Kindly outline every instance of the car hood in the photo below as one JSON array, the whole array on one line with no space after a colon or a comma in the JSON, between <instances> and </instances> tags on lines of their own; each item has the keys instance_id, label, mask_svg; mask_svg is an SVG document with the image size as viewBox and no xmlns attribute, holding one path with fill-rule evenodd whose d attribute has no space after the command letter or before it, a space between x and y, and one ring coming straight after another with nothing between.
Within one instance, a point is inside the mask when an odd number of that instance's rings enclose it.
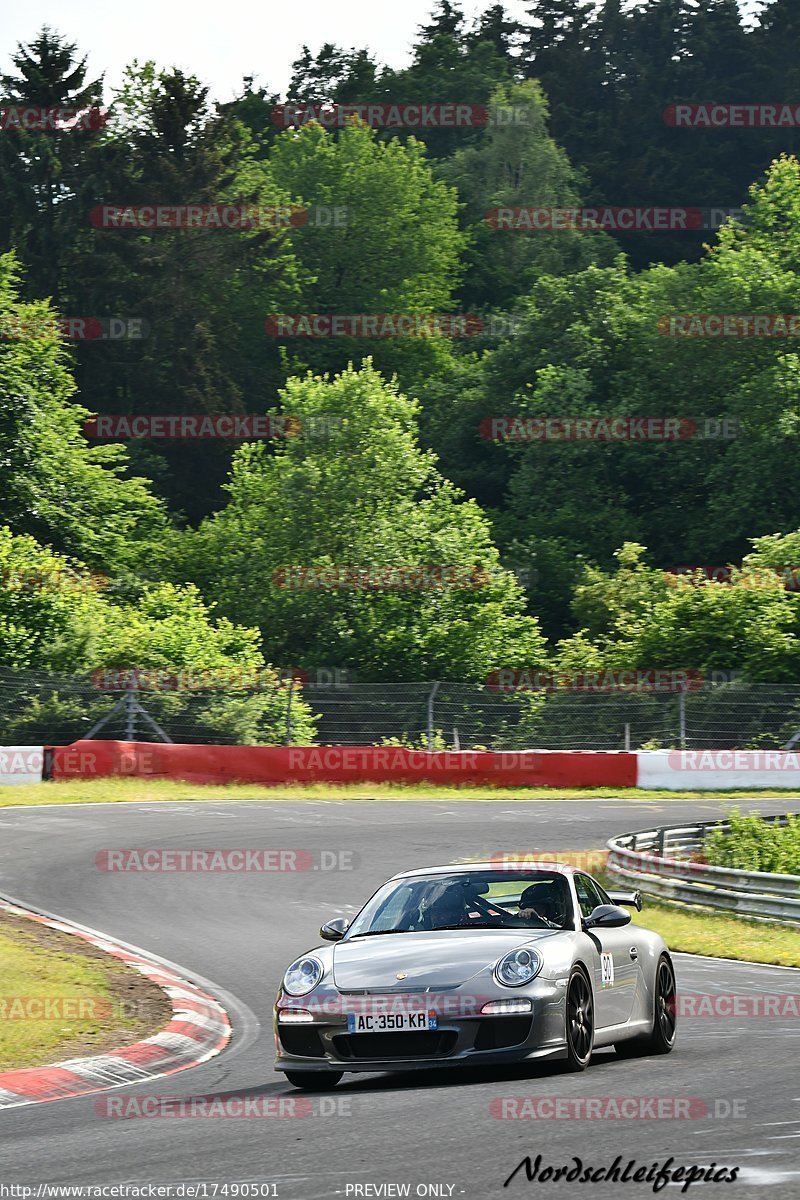
<instances>
[{"instance_id":1,"label":"car hood","mask_svg":"<svg viewBox=\"0 0 800 1200\"><path fill-rule=\"evenodd\" d=\"M333 976L336 987L342 991L405 991L456 987L487 967L515 948L559 936L560 931L540 930L450 930L403 933L358 938L337 943L333 951ZM406 977L398 980L398 972Z\"/></svg>"}]
</instances>

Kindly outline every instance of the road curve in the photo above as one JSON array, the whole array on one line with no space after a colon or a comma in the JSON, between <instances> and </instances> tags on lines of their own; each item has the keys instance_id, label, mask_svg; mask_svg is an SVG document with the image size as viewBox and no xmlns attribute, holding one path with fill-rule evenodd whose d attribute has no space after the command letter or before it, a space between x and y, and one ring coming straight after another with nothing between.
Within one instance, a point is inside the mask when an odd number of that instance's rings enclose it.
<instances>
[{"instance_id":1,"label":"road curve","mask_svg":"<svg viewBox=\"0 0 800 1200\"><path fill-rule=\"evenodd\" d=\"M302 1117L232 1118L114 1119L96 1112L94 1096L0 1112L0 1184L209 1184L254 1183L275 1183L280 1200L398 1195L380 1184L410 1185L410 1194L482 1198L500 1196L651 1196L652 1184L527 1183L521 1171L506 1189L502 1183L526 1155L542 1154L542 1165L609 1165L618 1154L648 1168L654 1161L740 1167L736 1184L692 1185L691 1195L797 1197L800 1182L800 1019L743 1017L721 1020L700 1017L682 1021L677 1049L666 1059L621 1060L601 1051L587 1074L570 1076L552 1068L352 1077ZM271 1005L282 969L292 958L318 941L317 930L325 916L352 911L382 879L402 868L512 850L600 847L611 834L661 823L713 819L721 810L716 801L597 801L495 802L191 802L0 809L0 891L154 952L226 991L237 1028L231 1048L209 1064L170 1079L124 1089L124 1096L298 1097L272 1069ZM309 851L313 865L337 868L269 873L194 872L146 874L102 870L96 855L123 846L173 849L278 848ZM557 1098L653 1096L703 1099L711 1115L689 1120L497 1120L489 1104L508 1096ZM684 992L800 993L799 972L676 956L679 989ZM749 803L765 812L799 808L797 800Z\"/></svg>"}]
</instances>

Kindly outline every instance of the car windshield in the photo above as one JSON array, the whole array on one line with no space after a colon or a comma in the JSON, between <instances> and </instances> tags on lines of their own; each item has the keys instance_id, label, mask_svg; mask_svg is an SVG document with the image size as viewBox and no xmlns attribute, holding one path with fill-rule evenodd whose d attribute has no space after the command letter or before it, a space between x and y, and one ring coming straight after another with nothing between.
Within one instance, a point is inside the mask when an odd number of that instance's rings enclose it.
<instances>
[{"instance_id":1,"label":"car windshield","mask_svg":"<svg viewBox=\"0 0 800 1200\"><path fill-rule=\"evenodd\" d=\"M388 883L375 894L354 920L347 933L347 938L393 933L472 928L509 928L560 929L572 927L572 902L567 878L559 873L544 871L476 871L410 877Z\"/></svg>"}]
</instances>

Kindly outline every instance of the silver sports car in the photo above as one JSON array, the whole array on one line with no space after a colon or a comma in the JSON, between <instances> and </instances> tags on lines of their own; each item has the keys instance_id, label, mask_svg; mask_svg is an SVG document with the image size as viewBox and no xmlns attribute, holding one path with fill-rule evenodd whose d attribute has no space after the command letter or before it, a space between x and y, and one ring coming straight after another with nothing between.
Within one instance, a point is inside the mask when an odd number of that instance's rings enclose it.
<instances>
[{"instance_id":1,"label":"silver sports car","mask_svg":"<svg viewBox=\"0 0 800 1200\"><path fill-rule=\"evenodd\" d=\"M585 1070L595 1048L613 1046L618 1054L664 1054L673 1049L676 1028L675 977L669 951L659 935L632 924L622 904L641 909L640 893L607 893L591 876L567 865L502 861L433 867L399 874L379 888L350 923L338 916L321 927L320 935L329 945L310 951L288 966L275 1005L276 1066L294 1086L311 1089L332 1087L347 1072L369 1072L506 1063L553 1057L565 1059L572 1070Z\"/></svg>"}]
</instances>

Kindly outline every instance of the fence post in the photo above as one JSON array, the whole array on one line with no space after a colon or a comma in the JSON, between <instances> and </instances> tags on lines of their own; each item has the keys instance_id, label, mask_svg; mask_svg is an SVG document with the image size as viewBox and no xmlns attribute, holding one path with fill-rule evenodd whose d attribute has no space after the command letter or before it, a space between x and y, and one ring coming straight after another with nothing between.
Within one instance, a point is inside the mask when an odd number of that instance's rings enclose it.
<instances>
[{"instance_id":1,"label":"fence post","mask_svg":"<svg viewBox=\"0 0 800 1200\"><path fill-rule=\"evenodd\" d=\"M294 685L294 677L290 677L288 685L287 710L286 719L286 734L285 743L287 746L291 744L292 732L292 704Z\"/></svg>"},{"instance_id":2,"label":"fence post","mask_svg":"<svg viewBox=\"0 0 800 1200\"><path fill-rule=\"evenodd\" d=\"M434 682L428 697L427 714L427 736L428 752L433 752L434 732L434 703L436 695L440 686L440 682Z\"/></svg>"},{"instance_id":3,"label":"fence post","mask_svg":"<svg viewBox=\"0 0 800 1200\"><path fill-rule=\"evenodd\" d=\"M131 673L131 677L129 681L125 696L126 726L126 741L131 742L136 741L136 709L134 673Z\"/></svg>"},{"instance_id":4,"label":"fence post","mask_svg":"<svg viewBox=\"0 0 800 1200\"><path fill-rule=\"evenodd\" d=\"M680 748L683 750L686 746L686 693L685 686L682 686L678 697L679 723L679 736Z\"/></svg>"}]
</instances>

